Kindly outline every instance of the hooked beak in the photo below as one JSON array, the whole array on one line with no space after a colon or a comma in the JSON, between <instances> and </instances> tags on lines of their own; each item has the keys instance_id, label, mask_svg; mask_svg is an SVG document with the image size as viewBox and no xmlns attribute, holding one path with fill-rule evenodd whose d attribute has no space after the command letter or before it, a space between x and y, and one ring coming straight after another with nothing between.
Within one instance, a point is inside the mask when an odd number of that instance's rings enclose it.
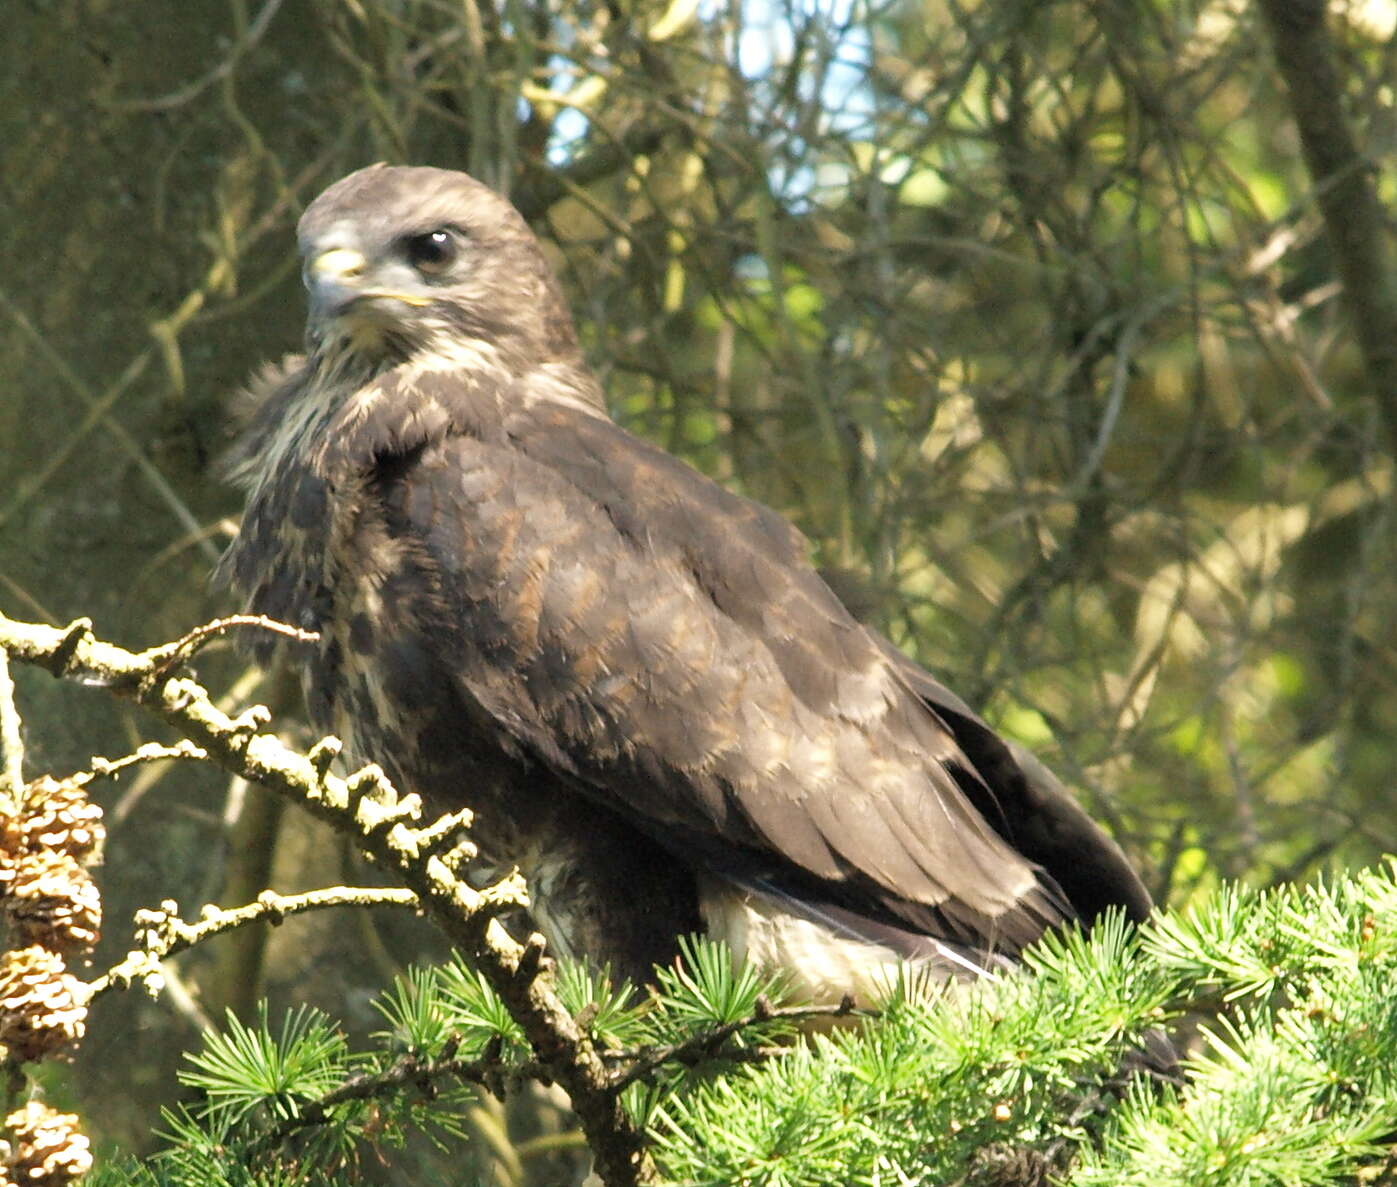
<instances>
[{"instance_id":1,"label":"hooked beak","mask_svg":"<svg viewBox=\"0 0 1397 1187\"><path fill-rule=\"evenodd\" d=\"M356 299L365 295L360 285L367 263L362 253L352 249L340 247L322 251L307 262L304 275L313 311L318 317L335 316L341 313Z\"/></svg>"},{"instance_id":2,"label":"hooked beak","mask_svg":"<svg viewBox=\"0 0 1397 1187\"><path fill-rule=\"evenodd\" d=\"M313 313L320 318L334 318L344 313L357 301L374 298L388 298L413 306L425 306L431 303L427 298L365 286L369 262L362 253L352 248L336 247L319 252L308 260L304 274Z\"/></svg>"}]
</instances>

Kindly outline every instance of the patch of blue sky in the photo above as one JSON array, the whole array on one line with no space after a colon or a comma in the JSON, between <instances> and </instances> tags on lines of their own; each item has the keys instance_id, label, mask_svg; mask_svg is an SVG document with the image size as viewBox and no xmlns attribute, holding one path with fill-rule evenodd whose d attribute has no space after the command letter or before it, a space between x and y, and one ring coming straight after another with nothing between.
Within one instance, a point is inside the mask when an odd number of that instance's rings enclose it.
<instances>
[{"instance_id":1,"label":"patch of blue sky","mask_svg":"<svg viewBox=\"0 0 1397 1187\"><path fill-rule=\"evenodd\" d=\"M737 47L737 68L751 84L773 83L778 73L788 69L800 41L806 61L815 67L796 80L798 98L804 103L818 102L824 110L830 132L849 132L866 125L874 109L866 80L873 47L860 0L741 0L741 30ZM716 10L718 0L704 0L699 11Z\"/></svg>"},{"instance_id":2,"label":"patch of blue sky","mask_svg":"<svg viewBox=\"0 0 1397 1187\"><path fill-rule=\"evenodd\" d=\"M573 158L578 147L585 143L590 121L582 111L574 107L568 107L560 110L552 125L547 150L547 156L550 163L559 166L565 164Z\"/></svg>"},{"instance_id":3,"label":"patch of blue sky","mask_svg":"<svg viewBox=\"0 0 1397 1187\"><path fill-rule=\"evenodd\" d=\"M603 61L589 62L577 29L565 22L557 22L549 34L562 48L548 57L547 66L554 76L552 89L562 95L595 70L604 69ZM554 118L545 152L549 163L561 167L574 158L578 149L585 145L591 121L584 111L577 107L563 106ZM527 118L528 100L520 97L521 119Z\"/></svg>"},{"instance_id":4,"label":"patch of blue sky","mask_svg":"<svg viewBox=\"0 0 1397 1187\"><path fill-rule=\"evenodd\" d=\"M774 193L795 209L818 201L823 190L847 184L847 171L818 160L811 139L823 146L868 137L873 126L876 101L869 79L873 47L864 0L740 0L740 30L736 47L736 67L748 87L749 101L761 108L770 132L768 170ZM705 0L699 9L716 17L719 0Z\"/></svg>"},{"instance_id":5,"label":"patch of blue sky","mask_svg":"<svg viewBox=\"0 0 1397 1187\"><path fill-rule=\"evenodd\" d=\"M758 132L765 128L769 175L774 193L795 208L817 202L824 191L845 187L856 162L817 161L812 141L827 149L830 144L868 141L876 120L876 96L868 81L873 49L866 0L738 0L736 42L726 47L735 73L742 79ZM555 119L547 151L550 162L560 166L571 160L587 140L590 122L584 111L564 107ZM712 27L722 27L730 10L726 0L699 0L698 19ZM584 76L586 65L561 53L554 59L560 81Z\"/></svg>"}]
</instances>

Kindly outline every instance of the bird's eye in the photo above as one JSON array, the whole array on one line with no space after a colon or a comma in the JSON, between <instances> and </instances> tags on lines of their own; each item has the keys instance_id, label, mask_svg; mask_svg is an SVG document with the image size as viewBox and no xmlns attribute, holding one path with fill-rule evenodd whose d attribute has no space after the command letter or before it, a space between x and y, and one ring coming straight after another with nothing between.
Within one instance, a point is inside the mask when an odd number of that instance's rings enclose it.
<instances>
[{"instance_id":1,"label":"bird's eye","mask_svg":"<svg viewBox=\"0 0 1397 1187\"><path fill-rule=\"evenodd\" d=\"M458 253L458 242L456 234L451 229L442 228L407 238L404 244L406 257L413 266L426 275L438 275L449 269L455 261Z\"/></svg>"}]
</instances>

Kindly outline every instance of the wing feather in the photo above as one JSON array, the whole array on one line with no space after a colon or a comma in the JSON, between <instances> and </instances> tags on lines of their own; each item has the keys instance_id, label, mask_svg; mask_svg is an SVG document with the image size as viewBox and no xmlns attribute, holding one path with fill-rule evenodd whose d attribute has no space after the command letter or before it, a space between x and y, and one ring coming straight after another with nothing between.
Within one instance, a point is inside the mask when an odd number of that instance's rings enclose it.
<instances>
[{"instance_id":1,"label":"wing feather","mask_svg":"<svg viewBox=\"0 0 1397 1187\"><path fill-rule=\"evenodd\" d=\"M979 775L933 707L916 693L882 641L854 620L808 564L803 536L771 510L727 492L680 462L594 414L562 405L518 400L504 416L502 433L476 432L471 416L449 418L458 430L431 441L401 469L377 463L392 479L381 487L390 515L438 561L452 613L468 642L458 678L514 740L669 846L735 878L809 894L872 920L1013 950L1071 912L1055 882L988 825L961 785ZM389 434L397 447L414 448L410 430ZM442 401L445 375L434 371L432 399Z\"/></svg>"}]
</instances>

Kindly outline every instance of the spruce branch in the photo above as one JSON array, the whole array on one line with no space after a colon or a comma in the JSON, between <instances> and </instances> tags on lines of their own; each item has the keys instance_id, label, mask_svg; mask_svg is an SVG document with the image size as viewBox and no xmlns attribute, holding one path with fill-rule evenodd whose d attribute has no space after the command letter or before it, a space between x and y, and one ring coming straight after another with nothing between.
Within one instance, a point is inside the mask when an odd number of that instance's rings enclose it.
<instances>
[{"instance_id":1,"label":"spruce branch","mask_svg":"<svg viewBox=\"0 0 1397 1187\"><path fill-rule=\"evenodd\" d=\"M218 708L205 688L192 679L171 675L166 662L175 643L137 654L94 637L90 621L79 619L64 630L0 617L0 645L15 659L44 668L57 676L103 687L152 711L205 751L216 765L279 793L353 838L362 850L414 891L423 911L471 961L505 1003L530 1042L541 1067L567 1092L594 1155L597 1173L608 1187L629 1187L652 1178L639 1133L623 1111L605 1064L556 994L546 961L533 966L528 949L508 935L496 917L520 900L515 886L482 893L456 874L452 858L470 850L461 837L472 819L468 811L457 812L448 825L423 826L420 800L414 794L400 795L380 769L371 765L343 780L260 729L269 715L259 707L232 719ZM457 838L454 852L442 853L443 838Z\"/></svg>"},{"instance_id":2,"label":"spruce branch","mask_svg":"<svg viewBox=\"0 0 1397 1187\"><path fill-rule=\"evenodd\" d=\"M488 1045L484 1053L474 1058L461 1058L450 1049L436 1058L426 1059L411 1054L403 1056L385 1070L353 1076L336 1088L304 1106L293 1116L279 1123L259 1139L257 1147L263 1149L273 1146L303 1129L330 1123L333 1108L346 1103L381 1099L410 1087L430 1096L440 1080L453 1079L482 1087L497 1097L503 1097L506 1082L531 1079L546 1083L551 1080L547 1070L536 1060L508 1064L501 1059L501 1044L497 1041Z\"/></svg>"},{"instance_id":3,"label":"spruce branch","mask_svg":"<svg viewBox=\"0 0 1397 1187\"><path fill-rule=\"evenodd\" d=\"M352 1102L389 1098L405 1089L413 1089L427 1101L437 1096L442 1081L451 1080L477 1085L501 1101L522 1081L552 1082L548 1070L536 1059L505 1059L507 1036L499 1031L468 1055L458 1053L467 1033L448 1022L450 1036L439 1050L417 1046L378 1069L359 1072L317 1098L303 1103L293 1115L283 1118L253 1141L252 1152L265 1152L301 1130L344 1122L334 1114L335 1107ZM794 1007L776 1006L762 995L751 1012L740 1018L709 1026L677 1042L601 1051L602 1058L613 1067L613 1088L617 1093L668 1065L692 1067L720 1058L725 1064L758 1064L790 1052L790 1045L763 1044L724 1050L726 1042L745 1031L773 1022L876 1015L876 1011L857 1010L852 997L830 1006ZM580 1026L589 1029L599 1005L594 1001L575 1016ZM663 1013L664 997L657 1002Z\"/></svg>"},{"instance_id":4,"label":"spruce branch","mask_svg":"<svg viewBox=\"0 0 1397 1187\"><path fill-rule=\"evenodd\" d=\"M878 1011L857 1009L853 998L846 995L839 1003L831 1005L776 1007L760 996L753 1011L744 1017L708 1027L702 1031L670 1044L644 1048L635 1052L606 1052L603 1057L617 1061L630 1061L628 1065L613 1069L612 1082L617 1092L648 1077L666 1065L678 1063L689 1068L718 1057L736 1062L758 1062L789 1051L789 1047L763 1046L741 1050L722 1051L723 1046L732 1038L745 1031L777 1019L800 1021L824 1018L874 1017Z\"/></svg>"}]
</instances>

